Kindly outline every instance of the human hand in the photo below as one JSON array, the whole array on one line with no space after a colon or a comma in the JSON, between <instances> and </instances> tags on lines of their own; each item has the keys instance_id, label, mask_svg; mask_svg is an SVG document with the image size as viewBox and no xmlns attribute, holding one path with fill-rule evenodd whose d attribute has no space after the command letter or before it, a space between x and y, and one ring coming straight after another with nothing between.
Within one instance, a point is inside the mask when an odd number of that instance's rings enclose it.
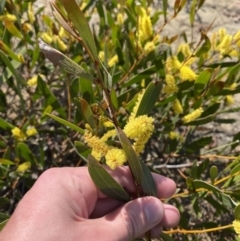
<instances>
[{"instance_id":1,"label":"human hand","mask_svg":"<svg viewBox=\"0 0 240 241\"><path fill-rule=\"evenodd\" d=\"M26 241L30 240L39 241L72 241L78 240L91 241L95 240L104 241L127 241L142 236L149 230L151 230L151 236L156 238L160 234L162 227L172 227L178 224L179 218L179 213L177 209L170 205L162 203L159 199L149 196L135 199L127 203L124 203L107 197L99 191L93 183L86 167L80 167L78 168L53 168L48 170L41 175L32 188L23 198L18 205L15 211L0 235L0 240L5 241ZM158 198L167 198L174 194L175 190L175 183L170 179L156 174L152 174L156 182ZM114 178L119 183L130 193L134 193L135 188L130 171L127 167L122 167L113 171L109 171Z\"/></svg>"}]
</instances>

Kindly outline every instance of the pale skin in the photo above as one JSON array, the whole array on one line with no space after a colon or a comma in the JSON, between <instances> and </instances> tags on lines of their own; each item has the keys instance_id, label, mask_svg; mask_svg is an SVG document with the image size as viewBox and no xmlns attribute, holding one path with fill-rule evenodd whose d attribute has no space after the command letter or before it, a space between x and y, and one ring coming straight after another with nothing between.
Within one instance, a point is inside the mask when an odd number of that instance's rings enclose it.
<instances>
[{"instance_id":1,"label":"pale skin","mask_svg":"<svg viewBox=\"0 0 240 241\"><path fill-rule=\"evenodd\" d=\"M48 170L42 174L27 194L23 197L9 221L0 234L0 241L79 241L129 241L142 236L150 229L152 237L158 237L162 231L162 227L170 228L176 226L179 220L179 213L177 209L170 205L162 203L158 198L169 198L174 194L176 187L175 183L170 179L153 173L157 188L158 197L148 197L138 198L126 203L120 202L107 197L96 188L89 175L86 167L81 167L77 168L53 168ZM133 194L135 190L130 171L127 167L122 167L110 172L117 182L121 184L128 192Z\"/></svg>"}]
</instances>

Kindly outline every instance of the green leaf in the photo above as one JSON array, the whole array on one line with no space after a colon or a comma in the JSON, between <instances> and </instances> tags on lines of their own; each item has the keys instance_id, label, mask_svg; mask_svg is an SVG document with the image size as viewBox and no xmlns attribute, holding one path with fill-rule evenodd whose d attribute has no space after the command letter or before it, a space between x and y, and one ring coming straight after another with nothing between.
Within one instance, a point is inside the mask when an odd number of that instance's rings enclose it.
<instances>
[{"instance_id":1,"label":"green leaf","mask_svg":"<svg viewBox=\"0 0 240 241\"><path fill-rule=\"evenodd\" d=\"M50 2L51 7L52 5L52 10L53 10L52 12L54 16L63 28L72 35L72 36L77 37L76 33L73 30L69 24L68 20L65 17L61 12L59 8L54 4L56 3Z\"/></svg>"},{"instance_id":2,"label":"green leaf","mask_svg":"<svg viewBox=\"0 0 240 241\"><path fill-rule=\"evenodd\" d=\"M174 239L168 234L162 232L160 236L161 238L161 240L166 241L174 241Z\"/></svg>"},{"instance_id":3,"label":"green leaf","mask_svg":"<svg viewBox=\"0 0 240 241\"><path fill-rule=\"evenodd\" d=\"M9 219L8 217L7 219L6 219L3 221L1 222L0 220L0 232L2 230L7 223Z\"/></svg>"},{"instance_id":4,"label":"green leaf","mask_svg":"<svg viewBox=\"0 0 240 241\"><path fill-rule=\"evenodd\" d=\"M237 143L234 143L231 147L231 151L234 149L238 146L239 146L240 138L240 132L238 132L238 133L234 135L232 142L236 142L237 140Z\"/></svg>"},{"instance_id":5,"label":"green leaf","mask_svg":"<svg viewBox=\"0 0 240 241\"><path fill-rule=\"evenodd\" d=\"M80 99L81 108L84 118L87 124L88 123L92 129L95 129L96 125L95 122L94 115L90 106L86 100L82 99Z\"/></svg>"},{"instance_id":6,"label":"green leaf","mask_svg":"<svg viewBox=\"0 0 240 241\"><path fill-rule=\"evenodd\" d=\"M164 21L166 24L167 20L167 12L168 4L168 0L164 0L162 1L163 7Z\"/></svg>"},{"instance_id":7,"label":"green leaf","mask_svg":"<svg viewBox=\"0 0 240 241\"><path fill-rule=\"evenodd\" d=\"M191 176L194 180L195 179L199 176L197 175L198 173L198 169L197 160L194 160L191 170Z\"/></svg>"},{"instance_id":8,"label":"green leaf","mask_svg":"<svg viewBox=\"0 0 240 241\"><path fill-rule=\"evenodd\" d=\"M84 134L84 130L81 128L73 124L72 123L65 120L59 117L49 113L46 113L46 115L50 117L56 121L64 125L65 126L69 127L69 128L78 132L81 134Z\"/></svg>"},{"instance_id":9,"label":"green leaf","mask_svg":"<svg viewBox=\"0 0 240 241\"><path fill-rule=\"evenodd\" d=\"M63 68L63 70L76 76L78 76L89 80L92 81L94 80L94 77L88 73L80 66L72 60L62 53L44 42L44 41L39 38L38 41L40 50L43 52L47 59L51 61L54 65L58 65Z\"/></svg>"},{"instance_id":10,"label":"green leaf","mask_svg":"<svg viewBox=\"0 0 240 241\"><path fill-rule=\"evenodd\" d=\"M116 92L114 89L112 89L110 94L111 100L112 103L114 108L117 109L119 108L118 100Z\"/></svg>"},{"instance_id":11,"label":"green leaf","mask_svg":"<svg viewBox=\"0 0 240 241\"><path fill-rule=\"evenodd\" d=\"M57 99L50 89L46 82L39 76L38 77L38 82L36 90L33 96L33 100L35 100L44 97L44 107L52 106L53 110L57 111L61 117L66 118L66 114L64 110L59 103Z\"/></svg>"},{"instance_id":12,"label":"green leaf","mask_svg":"<svg viewBox=\"0 0 240 241\"><path fill-rule=\"evenodd\" d=\"M202 118L200 118L194 121L183 124L185 125L191 125L196 126L206 124L213 121L215 119L215 115L209 115L209 116Z\"/></svg>"},{"instance_id":13,"label":"green leaf","mask_svg":"<svg viewBox=\"0 0 240 241\"><path fill-rule=\"evenodd\" d=\"M211 182L213 185L216 178L218 175L218 170L217 166L211 166L210 171L209 170Z\"/></svg>"},{"instance_id":14,"label":"green leaf","mask_svg":"<svg viewBox=\"0 0 240 241\"><path fill-rule=\"evenodd\" d=\"M206 69L202 71L199 75L194 84L194 94L195 96L199 96L206 87L211 77L212 73L212 69Z\"/></svg>"},{"instance_id":15,"label":"green leaf","mask_svg":"<svg viewBox=\"0 0 240 241\"><path fill-rule=\"evenodd\" d=\"M234 211L234 216L235 220L240 220L240 204L238 205L237 205Z\"/></svg>"},{"instance_id":16,"label":"green leaf","mask_svg":"<svg viewBox=\"0 0 240 241\"><path fill-rule=\"evenodd\" d=\"M202 188L212 192L221 192L221 190L214 186L204 181L200 180L193 180L193 184L195 189L197 189Z\"/></svg>"},{"instance_id":17,"label":"green leaf","mask_svg":"<svg viewBox=\"0 0 240 241\"><path fill-rule=\"evenodd\" d=\"M138 185L141 185L142 183L143 176L143 172L140 161L136 153L133 148L131 143L123 131L122 131L119 126L117 129L119 139L127 157L128 162L129 166Z\"/></svg>"},{"instance_id":18,"label":"green leaf","mask_svg":"<svg viewBox=\"0 0 240 241\"><path fill-rule=\"evenodd\" d=\"M182 0L175 0L174 7L174 13L176 14L179 10L180 5L181 1Z\"/></svg>"},{"instance_id":19,"label":"green leaf","mask_svg":"<svg viewBox=\"0 0 240 241\"><path fill-rule=\"evenodd\" d=\"M92 180L101 192L105 194L107 196L115 199L120 201L124 201L126 202L131 200L131 198L127 192L125 191L121 185L117 183L98 161L91 155L89 155L88 160L88 170Z\"/></svg>"},{"instance_id":20,"label":"green leaf","mask_svg":"<svg viewBox=\"0 0 240 241\"><path fill-rule=\"evenodd\" d=\"M211 115L215 114L220 107L221 103L219 102L217 102L211 105L202 113L201 118L204 118Z\"/></svg>"},{"instance_id":21,"label":"green leaf","mask_svg":"<svg viewBox=\"0 0 240 241\"><path fill-rule=\"evenodd\" d=\"M0 164L9 165L15 165L15 163L7 159L0 158Z\"/></svg>"},{"instance_id":22,"label":"green leaf","mask_svg":"<svg viewBox=\"0 0 240 241\"><path fill-rule=\"evenodd\" d=\"M199 0L198 3L197 9L200 9L204 3L206 1L204 0Z\"/></svg>"},{"instance_id":23,"label":"green leaf","mask_svg":"<svg viewBox=\"0 0 240 241\"><path fill-rule=\"evenodd\" d=\"M231 171L230 174L233 175L239 172L240 172L240 164L236 165Z\"/></svg>"},{"instance_id":24,"label":"green leaf","mask_svg":"<svg viewBox=\"0 0 240 241\"><path fill-rule=\"evenodd\" d=\"M6 121L0 117L0 128L6 130L10 130L14 128L14 126Z\"/></svg>"},{"instance_id":25,"label":"green leaf","mask_svg":"<svg viewBox=\"0 0 240 241\"><path fill-rule=\"evenodd\" d=\"M31 163L31 165L36 165L37 163L37 161L34 155L26 144L21 142L17 146L17 153L19 158L21 158L26 161Z\"/></svg>"},{"instance_id":26,"label":"green leaf","mask_svg":"<svg viewBox=\"0 0 240 241\"><path fill-rule=\"evenodd\" d=\"M60 0L60 1L63 5L67 13L69 18L78 32L79 35L84 45L89 51L90 57L94 60L98 62L98 56L96 47L92 33L87 20L85 19L84 15L75 1L76 0Z\"/></svg>"},{"instance_id":27,"label":"green leaf","mask_svg":"<svg viewBox=\"0 0 240 241\"><path fill-rule=\"evenodd\" d=\"M203 54L207 52L211 49L211 43L208 37L206 37L208 36L202 33L202 37L204 40L204 42L201 46L196 53L196 56L199 57Z\"/></svg>"},{"instance_id":28,"label":"green leaf","mask_svg":"<svg viewBox=\"0 0 240 241\"><path fill-rule=\"evenodd\" d=\"M160 82L155 82L155 84L152 80L152 82L150 82L146 89L144 93L138 109L136 113L136 117L142 115L148 115L153 108L159 97L161 91L162 85Z\"/></svg>"},{"instance_id":29,"label":"green leaf","mask_svg":"<svg viewBox=\"0 0 240 241\"><path fill-rule=\"evenodd\" d=\"M190 8L190 16L189 14L190 18L190 23L192 27L193 25L196 12L196 8L197 0L193 0Z\"/></svg>"},{"instance_id":30,"label":"green leaf","mask_svg":"<svg viewBox=\"0 0 240 241\"><path fill-rule=\"evenodd\" d=\"M21 85L27 84L26 83L26 82L22 75L14 68L13 64L4 53L0 50L0 56L3 61L11 72L15 77L17 81L16 80L16 85L17 93L20 99L20 103L21 107L20 109L24 114L25 112L25 102L22 94L22 90Z\"/></svg>"},{"instance_id":31,"label":"green leaf","mask_svg":"<svg viewBox=\"0 0 240 241\"><path fill-rule=\"evenodd\" d=\"M94 101L95 100L93 87L92 82L91 82L87 79L83 78L79 78L78 80L79 84L79 87L82 98L86 100L87 102L88 100L88 103L92 104Z\"/></svg>"},{"instance_id":32,"label":"green leaf","mask_svg":"<svg viewBox=\"0 0 240 241\"><path fill-rule=\"evenodd\" d=\"M145 195L148 195L157 197L157 190L155 181L152 175L152 174L147 166L144 162L140 161L141 167L142 167L143 175L141 186Z\"/></svg>"},{"instance_id":33,"label":"green leaf","mask_svg":"<svg viewBox=\"0 0 240 241\"><path fill-rule=\"evenodd\" d=\"M207 145L209 145L212 141L212 136L207 136L209 137L203 137L197 140L192 142L193 143L187 144L186 151L186 152L190 153L194 153L196 152Z\"/></svg>"}]
</instances>

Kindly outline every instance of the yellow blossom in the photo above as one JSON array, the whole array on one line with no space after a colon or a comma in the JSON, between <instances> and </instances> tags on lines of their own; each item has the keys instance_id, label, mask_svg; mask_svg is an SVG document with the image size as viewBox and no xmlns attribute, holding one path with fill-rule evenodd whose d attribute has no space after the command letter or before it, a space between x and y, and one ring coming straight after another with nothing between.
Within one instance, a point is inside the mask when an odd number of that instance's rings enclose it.
<instances>
[{"instance_id":1,"label":"yellow blossom","mask_svg":"<svg viewBox=\"0 0 240 241\"><path fill-rule=\"evenodd\" d=\"M144 93L144 89L141 93L138 93L137 101L136 102L129 118L129 121L135 118L137 112L141 101Z\"/></svg>"},{"instance_id":2,"label":"yellow blossom","mask_svg":"<svg viewBox=\"0 0 240 241\"><path fill-rule=\"evenodd\" d=\"M67 45L61 40L59 36L56 36L56 41L58 46L61 51L66 51L67 49Z\"/></svg>"},{"instance_id":3,"label":"yellow blossom","mask_svg":"<svg viewBox=\"0 0 240 241\"><path fill-rule=\"evenodd\" d=\"M118 25L122 25L124 22L124 17L122 13L118 13L117 16L117 23Z\"/></svg>"},{"instance_id":4,"label":"yellow blossom","mask_svg":"<svg viewBox=\"0 0 240 241\"><path fill-rule=\"evenodd\" d=\"M24 32L27 33L30 31L32 31L32 26L28 23L23 23L22 27Z\"/></svg>"},{"instance_id":5,"label":"yellow blossom","mask_svg":"<svg viewBox=\"0 0 240 241\"><path fill-rule=\"evenodd\" d=\"M234 57L239 57L240 55L240 51L237 50L237 49L233 49L229 52L229 56Z\"/></svg>"},{"instance_id":6,"label":"yellow blossom","mask_svg":"<svg viewBox=\"0 0 240 241\"><path fill-rule=\"evenodd\" d=\"M179 100L177 98L173 103L173 108L175 113L178 114L182 114L183 112L183 108Z\"/></svg>"},{"instance_id":7,"label":"yellow blossom","mask_svg":"<svg viewBox=\"0 0 240 241\"><path fill-rule=\"evenodd\" d=\"M229 90L235 90L237 86L237 85L238 84L234 83L227 87Z\"/></svg>"},{"instance_id":8,"label":"yellow blossom","mask_svg":"<svg viewBox=\"0 0 240 241\"><path fill-rule=\"evenodd\" d=\"M148 131L150 132L146 132L144 133L136 139L133 145L133 147L137 155L138 155L144 150L145 146L152 134L152 132Z\"/></svg>"},{"instance_id":9,"label":"yellow blossom","mask_svg":"<svg viewBox=\"0 0 240 241\"><path fill-rule=\"evenodd\" d=\"M144 49L145 53L149 53L153 51L155 49L155 45L154 42L150 41L146 43L144 47Z\"/></svg>"},{"instance_id":10,"label":"yellow blossom","mask_svg":"<svg viewBox=\"0 0 240 241\"><path fill-rule=\"evenodd\" d=\"M10 14L6 13L8 14L2 15L0 16L0 20L3 21L15 22L17 19L15 15Z\"/></svg>"},{"instance_id":11,"label":"yellow blossom","mask_svg":"<svg viewBox=\"0 0 240 241\"><path fill-rule=\"evenodd\" d=\"M172 131L169 133L169 139L174 140L175 139L179 139L180 137L179 133Z\"/></svg>"},{"instance_id":12,"label":"yellow blossom","mask_svg":"<svg viewBox=\"0 0 240 241\"><path fill-rule=\"evenodd\" d=\"M228 95L225 97L226 105L228 106L232 105L235 101L234 102L234 98L230 95Z\"/></svg>"},{"instance_id":13,"label":"yellow blossom","mask_svg":"<svg viewBox=\"0 0 240 241\"><path fill-rule=\"evenodd\" d=\"M28 15L30 23L32 23L36 20L35 19L34 13L32 7L32 3L28 3Z\"/></svg>"},{"instance_id":14,"label":"yellow blossom","mask_svg":"<svg viewBox=\"0 0 240 241\"><path fill-rule=\"evenodd\" d=\"M167 94L170 94L178 92L178 88L175 82L175 80L173 76L169 74L167 74L165 79L166 83L166 84L163 88L163 92Z\"/></svg>"},{"instance_id":15,"label":"yellow blossom","mask_svg":"<svg viewBox=\"0 0 240 241\"><path fill-rule=\"evenodd\" d=\"M240 29L233 37L233 39L235 42L238 48L240 48Z\"/></svg>"},{"instance_id":16,"label":"yellow blossom","mask_svg":"<svg viewBox=\"0 0 240 241\"><path fill-rule=\"evenodd\" d=\"M100 139L101 141L106 142L110 137L114 137L118 134L117 133L115 129L111 130L110 130L105 133Z\"/></svg>"},{"instance_id":17,"label":"yellow blossom","mask_svg":"<svg viewBox=\"0 0 240 241\"><path fill-rule=\"evenodd\" d=\"M98 154L98 158L94 157L98 160L100 160L101 157L105 156L107 152L109 149L109 147L104 141L100 140L100 138L94 135L92 135L92 133L87 130L85 130L84 137L85 140L84 140L87 145L92 148L92 152L96 153Z\"/></svg>"},{"instance_id":18,"label":"yellow blossom","mask_svg":"<svg viewBox=\"0 0 240 241\"><path fill-rule=\"evenodd\" d=\"M114 55L108 62L108 66L111 67L115 65L117 62L118 64L118 55Z\"/></svg>"},{"instance_id":19,"label":"yellow blossom","mask_svg":"<svg viewBox=\"0 0 240 241\"><path fill-rule=\"evenodd\" d=\"M186 81L187 80L191 81L195 81L197 77L197 74L189 67L184 65L184 67L183 65L180 69L180 76L179 76L182 81Z\"/></svg>"},{"instance_id":20,"label":"yellow blossom","mask_svg":"<svg viewBox=\"0 0 240 241\"><path fill-rule=\"evenodd\" d=\"M99 58L103 63L104 61L105 54L104 51L100 51L98 55Z\"/></svg>"},{"instance_id":21,"label":"yellow blossom","mask_svg":"<svg viewBox=\"0 0 240 241\"><path fill-rule=\"evenodd\" d=\"M172 72L173 72L177 69L180 69L181 65L181 64L177 57L175 56L170 56L172 57L168 57L168 59L166 61L166 68L169 73Z\"/></svg>"},{"instance_id":22,"label":"yellow blossom","mask_svg":"<svg viewBox=\"0 0 240 241\"><path fill-rule=\"evenodd\" d=\"M178 48L178 52L183 52L181 53L185 56L183 57L188 57L192 55L192 53L190 49L189 44L187 44L183 43L185 44L180 44Z\"/></svg>"},{"instance_id":23,"label":"yellow blossom","mask_svg":"<svg viewBox=\"0 0 240 241\"><path fill-rule=\"evenodd\" d=\"M25 63L25 60L22 54L18 54L20 55L17 55L19 60L21 63Z\"/></svg>"},{"instance_id":24,"label":"yellow blossom","mask_svg":"<svg viewBox=\"0 0 240 241\"><path fill-rule=\"evenodd\" d=\"M11 131L14 137L20 141L22 141L26 140L26 137L23 131L19 128L18 127L14 127Z\"/></svg>"},{"instance_id":25,"label":"yellow blossom","mask_svg":"<svg viewBox=\"0 0 240 241\"><path fill-rule=\"evenodd\" d=\"M36 86L37 84L38 77L39 76L35 75L27 81L27 85L30 87Z\"/></svg>"},{"instance_id":26,"label":"yellow blossom","mask_svg":"<svg viewBox=\"0 0 240 241\"><path fill-rule=\"evenodd\" d=\"M106 155L105 157L106 161L106 164L112 169L114 169L118 167L123 165L126 161L127 159L125 153L122 149L112 148L114 149L109 150Z\"/></svg>"},{"instance_id":27,"label":"yellow blossom","mask_svg":"<svg viewBox=\"0 0 240 241\"><path fill-rule=\"evenodd\" d=\"M231 48L232 36L230 35L226 35L217 47L217 51L218 49L222 55L226 55L230 53L229 52L233 49Z\"/></svg>"},{"instance_id":28,"label":"yellow blossom","mask_svg":"<svg viewBox=\"0 0 240 241\"><path fill-rule=\"evenodd\" d=\"M239 236L240 234L240 220L234 220L232 224L235 231Z\"/></svg>"},{"instance_id":29,"label":"yellow blossom","mask_svg":"<svg viewBox=\"0 0 240 241\"><path fill-rule=\"evenodd\" d=\"M222 41L226 34L226 29L222 28L220 28L218 32L218 36L219 42L223 42Z\"/></svg>"},{"instance_id":30,"label":"yellow blossom","mask_svg":"<svg viewBox=\"0 0 240 241\"><path fill-rule=\"evenodd\" d=\"M53 38L47 33L45 32L41 34L41 37L46 43L51 44L53 40Z\"/></svg>"},{"instance_id":31,"label":"yellow blossom","mask_svg":"<svg viewBox=\"0 0 240 241\"><path fill-rule=\"evenodd\" d=\"M32 136L37 134L38 133L35 127L31 127L31 125L27 130L26 132L27 136Z\"/></svg>"},{"instance_id":32,"label":"yellow blossom","mask_svg":"<svg viewBox=\"0 0 240 241\"><path fill-rule=\"evenodd\" d=\"M153 33L152 25L150 17L145 14L142 15L144 16L140 16L139 20L139 24L138 35L140 36L138 36L141 42L143 42L151 37Z\"/></svg>"},{"instance_id":33,"label":"yellow blossom","mask_svg":"<svg viewBox=\"0 0 240 241\"><path fill-rule=\"evenodd\" d=\"M154 129L154 127L153 122L155 120L151 117L146 116L148 115L141 115L143 116L139 116L129 121L125 126L123 130L127 136L128 137L132 139L134 139L140 137L146 133L152 133Z\"/></svg>"},{"instance_id":34,"label":"yellow blossom","mask_svg":"<svg viewBox=\"0 0 240 241\"><path fill-rule=\"evenodd\" d=\"M64 28L61 26L59 30L59 33L58 34L61 39L63 39L67 37L67 34Z\"/></svg>"},{"instance_id":35,"label":"yellow blossom","mask_svg":"<svg viewBox=\"0 0 240 241\"><path fill-rule=\"evenodd\" d=\"M203 112L203 108L201 107L195 110L189 114L184 116L183 118L183 122L186 123L192 122L193 121L200 117Z\"/></svg>"},{"instance_id":36,"label":"yellow blossom","mask_svg":"<svg viewBox=\"0 0 240 241\"><path fill-rule=\"evenodd\" d=\"M31 164L28 160L27 162L25 162L21 164L17 167L16 172L19 172L17 173L22 172L22 173L30 169L31 168Z\"/></svg>"}]
</instances>

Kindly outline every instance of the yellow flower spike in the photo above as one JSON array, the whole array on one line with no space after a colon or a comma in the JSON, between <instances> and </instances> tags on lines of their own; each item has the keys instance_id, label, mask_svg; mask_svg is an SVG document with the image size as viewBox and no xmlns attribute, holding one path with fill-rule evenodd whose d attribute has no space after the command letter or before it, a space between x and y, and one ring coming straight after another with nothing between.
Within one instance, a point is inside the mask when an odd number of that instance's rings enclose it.
<instances>
[{"instance_id":1,"label":"yellow flower spike","mask_svg":"<svg viewBox=\"0 0 240 241\"><path fill-rule=\"evenodd\" d=\"M174 140L175 139L179 139L180 137L179 133L172 131L169 133L169 139Z\"/></svg>"},{"instance_id":2,"label":"yellow flower spike","mask_svg":"<svg viewBox=\"0 0 240 241\"><path fill-rule=\"evenodd\" d=\"M129 118L129 122L130 121L135 118L137 112L141 101L145 90L144 90L140 93L138 93L138 97L133 109Z\"/></svg>"},{"instance_id":3,"label":"yellow flower spike","mask_svg":"<svg viewBox=\"0 0 240 241\"><path fill-rule=\"evenodd\" d=\"M28 3L28 15L30 23L31 23L32 25L35 20L34 11L33 13L32 3Z\"/></svg>"},{"instance_id":4,"label":"yellow flower spike","mask_svg":"<svg viewBox=\"0 0 240 241\"><path fill-rule=\"evenodd\" d=\"M173 103L173 108L175 113L178 114L182 114L183 112L183 108L179 100L177 98Z\"/></svg>"},{"instance_id":5,"label":"yellow flower spike","mask_svg":"<svg viewBox=\"0 0 240 241\"><path fill-rule=\"evenodd\" d=\"M222 55L226 55L230 53L228 52L230 52L232 48L231 49L232 37L231 35L226 35L217 47L217 51L218 49Z\"/></svg>"},{"instance_id":6,"label":"yellow flower spike","mask_svg":"<svg viewBox=\"0 0 240 241\"><path fill-rule=\"evenodd\" d=\"M153 32L151 20L149 16L145 15L142 17L140 17L139 22L140 23L139 26L139 32L143 33L139 36L140 37L140 41L142 42L148 39L152 36Z\"/></svg>"},{"instance_id":7,"label":"yellow flower spike","mask_svg":"<svg viewBox=\"0 0 240 241\"><path fill-rule=\"evenodd\" d=\"M36 75L35 75L27 81L27 85L30 87L33 87L37 85L38 76Z\"/></svg>"},{"instance_id":8,"label":"yellow flower spike","mask_svg":"<svg viewBox=\"0 0 240 241\"><path fill-rule=\"evenodd\" d=\"M110 150L109 150L106 155L105 157L106 161L106 163L110 168L114 170L116 168L123 165L127 160L127 158L124 151L121 149L114 148Z\"/></svg>"},{"instance_id":9,"label":"yellow flower spike","mask_svg":"<svg viewBox=\"0 0 240 241\"><path fill-rule=\"evenodd\" d=\"M124 22L124 17L122 13L118 13L117 16L117 24L121 26Z\"/></svg>"},{"instance_id":10,"label":"yellow flower spike","mask_svg":"<svg viewBox=\"0 0 240 241\"><path fill-rule=\"evenodd\" d=\"M155 49L155 45L154 42L150 41L146 43L144 47L144 51L146 54L151 52Z\"/></svg>"},{"instance_id":11,"label":"yellow flower spike","mask_svg":"<svg viewBox=\"0 0 240 241\"><path fill-rule=\"evenodd\" d=\"M231 95L228 95L225 97L226 105L229 106L233 104L235 103L233 102L235 102L233 97Z\"/></svg>"},{"instance_id":12,"label":"yellow flower spike","mask_svg":"<svg viewBox=\"0 0 240 241\"><path fill-rule=\"evenodd\" d=\"M239 236L240 234L240 220L234 220L232 224L235 231Z\"/></svg>"},{"instance_id":13,"label":"yellow flower spike","mask_svg":"<svg viewBox=\"0 0 240 241\"><path fill-rule=\"evenodd\" d=\"M170 56L172 57L168 57L166 61L166 66L167 72L172 73L170 72L174 72L177 68L177 70L180 69L181 65L181 64L177 57L175 56Z\"/></svg>"},{"instance_id":14,"label":"yellow flower spike","mask_svg":"<svg viewBox=\"0 0 240 241\"><path fill-rule=\"evenodd\" d=\"M118 55L114 55L108 62L108 66L111 67L115 65L117 62L118 64Z\"/></svg>"},{"instance_id":15,"label":"yellow flower spike","mask_svg":"<svg viewBox=\"0 0 240 241\"><path fill-rule=\"evenodd\" d=\"M186 81L187 80L191 81L195 81L197 77L197 74L189 67L184 65L184 67L183 65L180 69L180 74L179 76L182 81Z\"/></svg>"},{"instance_id":16,"label":"yellow flower spike","mask_svg":"<svg viewBox=\"0 0 240 241\"><path fill-rule=\"evenodd\" d=\"M7 21L11 22L15 22L17 20L16 16L8 13L4 15L2 15L0 16L0 20L4 22Z\"/></svg>"},{"instance_id":17,"label":"yellow flower spike","mask_svg":"<svg viewBox=\"0 0 240 241\"><path fill-rule=\"evenodd\" d=\"M201 107L195 110L189 114L183 117L183 119L182 119L184 123L188 123L193 121L200 117L203 112L203 108Z\"/></svg>"},{"instance_id":18,"label":"yellow flower spike","mask_svg":"<svg viewBox=\"0 0 240 241\"><path fill-rule=\"evenodd\" d=\"M141 115L143 116L139 116L129 121L125 126L123 130L125 132L126 136L132 139L134 139L140 137L146 133L152 133L154 129L154 124L153 126L154 119L151 117L146 116L148 115Z\"/></svg>"},{"instance_id":19,"label":"yellow flower spike","mask_svg":"<svg viewBox=\"0 0 240 241\"><path fill-rule=\"evenodd\" d=\"M25 162L21 164L17 167L16 172L17 172L20 173L18 172L22 173L30 169L31 168L31 164L28 160L27 162Z\"/></svg>"},{"instance_id":20,"label":"yellow flower spike","mask_svg":"<svg viewBox=\"0 0 240 241\"><path fill-rule=\"evenodd\" d=\"M163 88L163 92L167 94L177 93L178 92L178 88L175 82L175 80L173 76L169 74L166 74L166 79L165 77L166 84Z\"/></svg>"},{"instance_id":21,"label":"yellow flower spike","mask_svg":"<svg viewBox=\"0 0 240 241\"><path fill-rule=\"evenodd\" d=\"M102 157L106 155L107 152L110 148L107 144L98 137L93 135L92 134L92 133L87 130L85 130L84 139L85 143L91 148L94 153L98 153L98 156ZM99 160L99 159L100 158L96 159Z\"/></svg>"},{"instance_id":22,"label":"yellow flower spike","mask_svg":"<svg viewBox=\"0 0 240 241\"><path fill-rule=\"evenodd\" d=\"M105 55L104 51L100 51L98 55L99 59L103 62L104 62Z\"/></svg>"},{"instance_id":23,"label":"yellow flower spike","mask_svg":"<svg viewBox=\"0 0 240 241\"><path fill-rule=\"evenodd\" d=\"M17 55L19 60L21 63L25 63L25 60L22 54L18 54L20 55Z\"/></svg>"},{"instance_id":24,"label":"yellow flower spike","mask_svg":"<svg viewBox=\"0 0 240 241\"><path fill-rule=\"evenodd\" d=\"M222 41L226 34L226 29L222 28L220 29L219 29L218 33L217 33L219 41L220 43Z\"/></svg>"},{"instance_id":25,"label":"yellow flower spike","mask_svg":"<svg viewBox=\"0 0 240 241\"><path fill-rule=\"evenodd\" d=\"M178 52L182 52L184 56L184 57L188 57L192 55L192 53L190 49L189 44L180 44L178 48Z\"/></svg>"},{"instance_id":26,"label":"yellow flower spike","mask_svg":"<svg viewBox=\"0 0 240 241\"><path fill-rule=\"evenodd\" d=\"M111 130L110 130L105 133L100 139L101 141L106 142L110 137L114 137L118 134L117 133L115 129Z\"/></svg>"},{"instance_id":27,"label":"yellow flower spike","mask_svg":"<svg viewBox=\"0 0 240 241\"><path fill-rule=\"evenodd\" d=\"M26 140L26 137L24 133L20 128L16 127L14 127L11 131L13 135L17 140L22 141Z\"/></svg>"},{"instance_id":28,"label":"yellow flower spike","mask_svg":"<svg viewBox=\"0 0 240 241\"><path fill-rule=\"evenodd\" d=\"M61 51L66 51L67 49L67 45L61 40L59 36L56 36L56 41L58 46Z\"/></svg>"},{"instance_id":29,"label":"yellow flower spike","mask_svg":"<svg viewBox=\"0 0 240 241\"><path fill-rule=\"evenodd\" d=\"M63 39L67 37L67 34L64 28L61 26L59 30L58 36L59 35L61 39Z\"/></svg>"},{"instance_id":30,"label":"yellow flower spike","mask_svg":"<svg viewBox=\"0 0 240 241\"><path fill-rule=\"evenodd\" d=\"M145 146L152 134L152 132L146 132L140 136L138 137L140 138L137 138L133 145L133 147L137 155L138 155L144 150Z\"/></svg>"},{"instance_id":31,"label":"yellow flower spike","mask_svg":"<svg viewBox=\"0 0 240 241\"><path fill-rule=\"evenodd\" d=\"M47 33L45 32L41 34L41 37L46 43L51 44L53 40L53 38Z\"/></svg>"},{"instance_id":32,"label":"yellow flower spike","mask_svg":"<svg viewBox=\"0 0 240 241\"><path fill-rule=\"evenodd\" d=\"M23 23L22 28L25 33L29 33L27 32L32 31L32 26L31 25L27 23Z\"/></svg>"},{"instance_id":33,"label":"yellow flower spike","mask_svg":"<svg viewBox=\"0 0 240 241\"><path fill-rule=\"evenodd\" d=\"M237 85L238 84L234 83L227 87L229 90L235 90L237 86Z\"/></svg>"},{"instance_id":34,"label":"yellow flower spike","mask_svg":"<svg viewBox=\"0 0 240 241\"><path fill-rule=\"evenodd\" d=\"M214 51L216 51L217 45L217 33L215 33L217 32L213 33L210 40L211 44L211 49Z\"/></svg>"},{"instance_id":35,"label":"yellow flower spike","mask_svg":"<svg viewBox=\"0 0 240 241\"><path fill-rule=\"evenodd\" d=\"M27 136L29 136L29 137L37 134L38 133L35 127L31 126L29 126L26 132Z\"/></svg>"},{"instance_id":36,"label":"yellow flower spike","mask_svg":"<svg viewBox=\"0 0 240 241\"><path fill-rule=\"evenodd\" d=\"M239 47L240 49L240 29L233 37L233 39L235 42L238 48Z\"/></svg>"}]
</instances>

